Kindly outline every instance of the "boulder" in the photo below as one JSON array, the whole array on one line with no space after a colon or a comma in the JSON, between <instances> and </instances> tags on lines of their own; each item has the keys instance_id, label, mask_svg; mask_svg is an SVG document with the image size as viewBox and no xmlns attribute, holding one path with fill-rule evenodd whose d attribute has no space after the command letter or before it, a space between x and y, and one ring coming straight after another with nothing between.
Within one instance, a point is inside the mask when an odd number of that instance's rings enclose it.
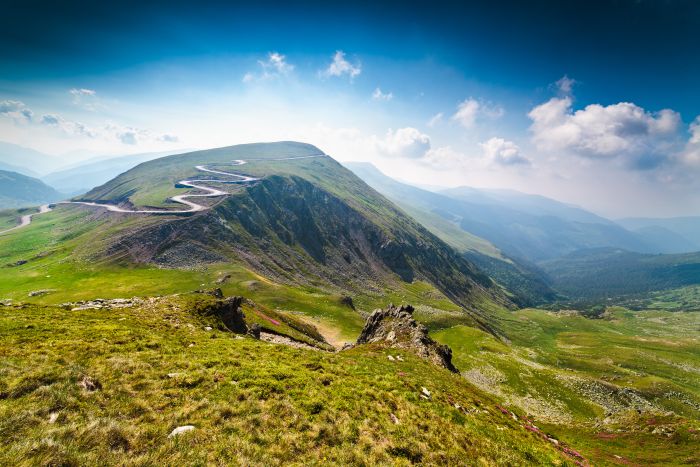
<instances>
[{"instance_id":1,"label":"boulder","mask_svg":"<svg viewBox=\"0 0 700 467\"><path fill-rule=\"evenodd\" d=\"M356 345L367 344L378 344L393 348L409 350L434 364L445 368L453 372L459 372L452 363L452 352L450 347L438 343L429 337L427 328L416 321L413 317L414 308L409 305L396 306L392 304L385 309L377 309L369 316L361 333L357 340Z\"/></svg>"}]
</instances>

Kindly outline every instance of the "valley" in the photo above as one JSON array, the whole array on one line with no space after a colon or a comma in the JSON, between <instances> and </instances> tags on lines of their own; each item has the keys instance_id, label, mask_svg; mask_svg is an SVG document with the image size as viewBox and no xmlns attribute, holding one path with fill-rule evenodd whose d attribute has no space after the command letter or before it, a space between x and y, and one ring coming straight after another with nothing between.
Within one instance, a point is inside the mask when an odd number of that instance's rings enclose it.
<instances>
[{"instance_id":1,"label":"valley","mask_svg":"<svg viewBox=\"0 0 700 467\"><path fill-rule=\"evenodd\" d=\"M692 311L693 285L672 281L663 289L645 289L646 301L626 302L635 312L587 293L587 303L565 307L551 281L536 265L506 255L488 241L463 231L418 204L403 211L312 145L284 142L237 146L177 155L144 163L68 203L59 203L19 229L0 235L0 324L4 357L0 434L11 444L0 460L8 464L27 457L39 463L92 462L100 455L115 464L128 455L146 463L205 462L224 457L232 462L277 463L302 453L306 462L356 463L360 457L382 463L449 462L467 456L493 463L597 464L696 464L700 414L700 315ZM449 346L457 376L423 361L410 349L370 343L340 350L357 339L372 310L391 304L412 304L414 317L439 343ZM211 314L223 297L245 297L240 306L248 327L258 326L261 341L237 334L223 317ZM172 443L166 436L178 426L194 426L193 434ZM86 375L100 384L99 389L80 389ZM4 211L2 221L9 227L20 212ZM225 445L237 436L235 451L224 450ZM266 428L262 431L244 431L250 424ZM544 304L551 310L529 307L523 303ZM270 418L269 413L287 413L283 420ZM423 387L434 396L419 397ZM24 439L52 439L27 444ZM348 410L365 415L348 418Z\"/></svg>"}]
</instances>

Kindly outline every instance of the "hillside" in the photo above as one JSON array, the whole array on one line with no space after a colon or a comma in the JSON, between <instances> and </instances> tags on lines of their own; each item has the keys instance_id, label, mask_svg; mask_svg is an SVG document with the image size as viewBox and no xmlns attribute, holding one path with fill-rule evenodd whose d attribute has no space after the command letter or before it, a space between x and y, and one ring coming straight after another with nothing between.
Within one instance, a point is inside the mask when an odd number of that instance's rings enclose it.
<instances>
[{"instance_id":1,"label":"hillside","mask_svg":"<svg viewBox=\"0 0 700 467\"><path fill-rule=\"evenodd\" d=\"M528 264L526 260L510 258L488 241L469 233L461 227L459 217L450 213L468 211L458 202L446 196L398 182L385 175L368 163L346 163L345 165L371 186L379 191L419 221L436 235L457 249L471 262L475 263L491 277L506 288L515 302L521 306L531 306L552 300L557 294L549 287L546 276L535 266Z\"/></svg>"},{"instance_id":2,"label":"hillside","mask_svg":"<svg viewBox=\"0 0 700 467\"><path fill-rule=\"evenodd\" d=\"M559 259L540 264L552 279L554 287L562 293L574 299L598 300L602 298L610 298L678 288L700 283L700 253L665 255L648 255L610 248L578 251Z\"/></svg>"},{"instance_id":3,"label":"hillside","mask_svg":"<svg viewBox=\"0 0 700 467\"><path fill-rule=\"evenodd\" d=\"M0 170L0 209L16 208L37 205L55 201L62 199L63 195L39 180L19 173Z\"/></svg>"},{"instance_id":4,"label":"hillside","mask_svg":"<svg viewBox=\"0 0 700 467\"><path fill-rule=\"evenodd\" d=\"M187 296L138 301L110 309L73 311L55 307L0 307L0 343L10 363L0 384L0 437L3 441L0 464L13 466L23 462L48 465L103 464L114 465L126 463L170 465L222 463L251 465L376 464L407 465L418 463L452 465L471 459L490 465L558 464L573 465L578 458L565 452L566 444L555 445L543 435L525 429L526 420L499 411L497 400L457 376L406 351L365 344L339 354L264 342L230 332L217 317L199 313L207 308ZM265 312L248 306L245 317ZM177 427L189 427L179 435L171 435Z\"/></svg>"}]
</instances>

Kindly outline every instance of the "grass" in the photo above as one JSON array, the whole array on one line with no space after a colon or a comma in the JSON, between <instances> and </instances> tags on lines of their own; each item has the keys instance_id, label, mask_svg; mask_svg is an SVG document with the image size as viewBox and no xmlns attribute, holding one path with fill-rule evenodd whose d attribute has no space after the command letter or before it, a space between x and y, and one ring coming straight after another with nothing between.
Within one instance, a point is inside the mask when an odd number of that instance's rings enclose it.
<instances>
[{"instance_id":1,"label":"grass","mask_svg":"<svg viewBox=\"0 0 700 467\"><path fill-rule=\"evenodd\" d=\"M404 362L389 362L386 349L363 347L336 354L269 344L248 338L234 339L233 334L216 329L205 331L206 320L188 311L179 299L165 299L136 308L76 311L36 306L0 308L0 351L2 355L0 398L0 465L127 464L131 465L184 464L306 465L311 464L461 464L469 461L482 465L573 464L548 442L524 429L520 423L494 409L495 401L460 378L402 351ZM193 425L196 430L172 439L167 436L176 426ZM86 376L100 388L91 392L79 386ZM418 397L423 386L433 393L430 401ZM470 411L454 408L456 403Z\"/></svg>"},{"instance_id":2,"label":"grass","mask_svg":"<svg viewBox=\"0 0 700 467\"><path fill-rule=\"evenodd\" d=\"M512 342L506 343L478 330L462 325L437 331L433 337L452 347L456 365L468 379L506 402L531 414L545 427L560 438L575 443L587 457L597 463L622 463L621 459L640 465L663 464L693 464L699 461L696 448L700 430L700 314L656 311L631 312L621 308L610 308L603 319L588 319L578 315L530 309L502 317L502 325ZM659 425L666 431L652 433Z\"/></svg>"}]
</instances>

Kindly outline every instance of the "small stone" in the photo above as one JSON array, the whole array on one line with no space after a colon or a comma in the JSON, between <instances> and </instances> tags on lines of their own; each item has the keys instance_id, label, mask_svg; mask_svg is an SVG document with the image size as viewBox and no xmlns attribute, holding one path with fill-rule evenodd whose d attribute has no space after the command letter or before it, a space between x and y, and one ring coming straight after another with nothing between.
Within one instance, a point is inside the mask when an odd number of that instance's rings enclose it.
<instances>
[{"instance_id":1,"label":"small stone","mask_svg":"<svg viewBox=\"0 0 700 467\"><path fill-rule=\"evenodd\" d=\"M404 360L402 356L398 355L397 354L396 359L399 361L403 362Z\"/></svg>"},{"instance_id":2,"label":"small stone","mask_svg":"<svg viewBox=\"0 0 700 467\"><path fill-rule=\"evenodd\" d=\"M191 425L184 425L186 426L181 426L176 428L169 434L168 438L172 438L182 434L185 433L195 430L195 427Z\"/></svg>"},{"instance_id":3,"label":"small stone","mask_svg":"<svg viewBox=\"0 0 700 467\"><path fill-rule=\"evenodd\" d=\"M183 374L178 372L174 372L172 373L168 373L167 376L168 378L172 378L171 379L180 377Z\"/></svg>"},{"instance_id":4,"label":"small stone","mask_svg":"<svg viewBox=\"0 0 700 467\"><path fill-rule=\"evenodd\" d=\"M421 397L423 397L428 400L431 399L431 393L427 388L423 387L422 388L421 393Z\"/></svg>"},{"instance_id":5,"label":"small stone","mask_svg":"<svg viewBox=\"0 0 700 467\"><path fill-rule=\"evenodd\" d=\"M559 445L559 441L553 438L548 438L548 439L551 443L555 445Z\"/></svg>"},{"instance_id":6,"label":"small stone","mask_svg":"<svg viewBox=\"0 0 700 467\"><path fill-rule=\"evenodd\" d=\"M213 328L209 326L205 326L204 329L206 331L212 331Z\"/></svg>"},{"instance_id":7,"label":"small stone","mask_svg":"<svg viewBox=\"0 0 700 467\"><path fill-rule=\"evenodd\" d=\"M395 358L393 356L389 355L388 356L388 360L393 361L395 361Z\"/></svg>"},{"instance_id":8,"label":"small stone","mask_svg":"<svg viewBox=\"0 0 700 467\"><path fill-rule=\"evenodd\" d=\"M400 422L398 418L394 413L390 413L390 417L393 423L399 426Z\"/></svg>"},{"instance_id":9,"label":"small stone","mask_svg":"<svg viewBox=\"0 0 700 467\"><path fill-rule=\"evenodd\" d=\"M394 331L392 330L387 334L386 339L388 341L392 341L392 342L396 339L396 335Z\"/></svg>"},{"instance_id":10,"label":"small stone","mask_svg":"<svg viewBox=\"0 0 700 467\"><path fill-rule=\"evenodd\" d=\"M194 347L196 345L193 343L191 343L187 346L190 348Z\"/></svg>"},{"instance_id":11,"label":"small stone","mask_svg":"<svg viewBox=\"0 0 700 467\"><path fill-rule=\"evenodd\" d=\"M58 412L52 412L49 416L49 420L47 421L51 424L55 423L57 421L59 414Z\"/></svg>"}]
</instances>

